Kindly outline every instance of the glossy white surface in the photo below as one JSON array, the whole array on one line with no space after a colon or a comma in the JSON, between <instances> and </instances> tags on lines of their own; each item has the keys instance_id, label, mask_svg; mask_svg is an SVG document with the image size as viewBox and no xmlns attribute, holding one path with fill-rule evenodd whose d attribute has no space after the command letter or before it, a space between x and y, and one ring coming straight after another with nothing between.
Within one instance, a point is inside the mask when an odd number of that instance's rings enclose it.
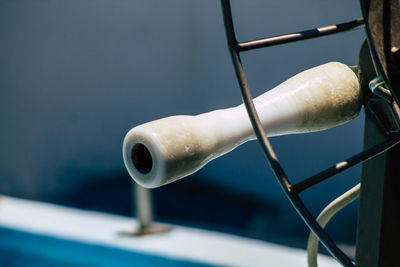
<instances>
[{"instance_id":1,"label":"glossy white surface","mask_svg":"<svg viewBox=\"0 0 400 267\"><path fill-rule=\"evenodd\" d=\"M232 108L213 111L195 116L173 116L140 125L127 132L123 146L123 153L124 161L128 171L135 181L145 187L151 188L163 185L184 177L198 170L208 162L230 151L239 145L254 138L253 130L244 106L242 105ZM337 62L331 62L305 71L296 75L273 89L254 99L254 103L268 136L303 133L324 130L345 123L358 115L361 107L361 98L358 78L348 66ZM132 151L137 144L141 144L146 147L151 157L146 158ZM143 172L137 166L143 163L147 165L149 171Z\"/></svg>"},{"instance_id":2,"label":"glossy white surface","mask_svg":"<svg viewBox=\"0 0 400 267\"><path fill-rule=\"evenodd\" d=\"M257 266L306 266L306 252L302 250L220 233L178 226L174 226L173 230L167 233L138 237L125 236L120 233L129 233L138 225L136 220L131 218L80 210L58 206L50 204L7 197L0 197L0 226L58 238L83 242L90 244L96 244L175 259L187 260L209 264L216 266L244 266L248 267ZM332 258L320 255L318 259L320 267L340 266Z\"/></svg>"}]
</instances>

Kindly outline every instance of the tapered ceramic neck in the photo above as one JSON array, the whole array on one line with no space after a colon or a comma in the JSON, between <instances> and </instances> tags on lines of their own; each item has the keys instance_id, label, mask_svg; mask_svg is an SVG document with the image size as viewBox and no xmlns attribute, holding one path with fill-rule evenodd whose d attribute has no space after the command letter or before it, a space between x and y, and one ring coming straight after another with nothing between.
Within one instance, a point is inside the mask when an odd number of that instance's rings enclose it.
<instances>
[{"instance_id":1,"label":"tapered ceramic neck","mask_svg":"<svg viewBox=\"0 0 400 267\"><path fill-rule=\"evenodd\" d=\"M129 131L125 138L123 146L123 153L124 161L128 171L135 181L145 187L155 187L172 182L195 172L211 160L230 151L239 145L255 137L247 114L243 105L232 108L213 111L195 116L173 116L140 125ZM359 113L362 103L358 78L348 66L336 62L332 62L303 72L291 78L273 89L254 99L254 103L263 126L268 136L312 132L327 129L351 120Z\"/></svg>"}]
</instances>

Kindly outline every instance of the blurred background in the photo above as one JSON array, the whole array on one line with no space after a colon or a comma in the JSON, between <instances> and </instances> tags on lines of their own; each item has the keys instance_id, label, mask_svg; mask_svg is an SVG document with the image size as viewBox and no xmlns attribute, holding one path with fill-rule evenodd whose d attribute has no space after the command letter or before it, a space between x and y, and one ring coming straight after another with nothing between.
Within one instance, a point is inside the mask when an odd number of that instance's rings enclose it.
<instances>
[{"instance_id":1,"label":"blurred background","mask_svg":"<svg viewBox=\"0 0 400 267\"><path fill-rule=\"evenodd\" d=\"M0 0L0 193L8 195L124 215L134 215L132 188L133 182L125 170L121 153L123 138L129 129L141 123L176 114L196 114L241 104L241 100L227 48L219 0L192 1L180 0L69 0ZM277 183L256 141L252 141L212 162L192 176L153 191L155 218L160 221L226 232L298 247L305 247L308 230L289 203ZM342 34L244 53L242 57L253 96L257 96L303 70L332 61L353 65L358 64L358 51L364 39L363 29ZM248 1L232 0L232 11L239 41L243 41L339 23L361 17L359 4L357 0L323 1L316 0ZM290 179L298 181L362 150L363 114L352 122L323 132L272 138L272 143ZM355 167L303 193L302 197L315 216L332 200L358 182L361 168ZM339 242L354 243L357 215L357 202L339 213L328 226L327 231Z\"/></svg>"}]
</instances>

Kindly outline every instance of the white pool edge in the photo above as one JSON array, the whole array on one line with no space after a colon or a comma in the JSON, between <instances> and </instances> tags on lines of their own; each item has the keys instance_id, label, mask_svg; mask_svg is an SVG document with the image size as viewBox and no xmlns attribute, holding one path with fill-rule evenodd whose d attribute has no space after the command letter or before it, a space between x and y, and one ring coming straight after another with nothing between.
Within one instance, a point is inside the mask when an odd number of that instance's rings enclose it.
<instances>
[{"instance_id":1,"label":"white pool edge","mask_svg":"<svg viewBox=\"0 0 400 267\"><path fill-rule=\"evenodd\" d=\"M306 266L306 252L302 250L237 236L198 229L179 226L173 226L173 230L166 233L136 237L120 234L132 232L138 225L136 220L132 218L59 206L51 204L5 196L0 196L0 226L7 227L13 229L65 239L117 248L175 259L187 260L219 266ZM341 266L331 258L322 255L318 257L320 267Z\"/></svg>"}]
</instances>

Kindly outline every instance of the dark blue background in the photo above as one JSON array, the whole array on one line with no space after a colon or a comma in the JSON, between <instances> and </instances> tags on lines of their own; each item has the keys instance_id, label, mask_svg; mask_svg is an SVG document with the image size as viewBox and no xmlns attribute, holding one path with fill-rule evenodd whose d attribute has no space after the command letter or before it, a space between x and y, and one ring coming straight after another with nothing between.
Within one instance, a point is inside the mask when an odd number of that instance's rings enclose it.
<instances>
[{"instance_id":1,"label":"dark blue background","mask_svg":"<svg viewBox=\"0 0 400 267\"><path fill-rule=\"evenodd\" d=\"M91 0L0 0L0 193L129 215L131 210L130 179L124 169L121 154L122 141L126 132L135 125L166 116L178 114L195 114L236 105L241 101L227 49L219 1L213 0L200 1L172 0L165 1ZM279 242L303 245L307 230L286 199L274 178L256 141L251 142L213 162L191 177L155 191L156 213L161 220L216 229ZM364 40L363 29L338 35L244 53L243 60L254 97L302 70L331 61L338 61L351 65L357 65L359 48ZM358 1L338 1L298 0L267 1L231 1L239 40L243 41L347 21L361 16ZM292 180L298 181L361 150L363 126L363 115L350 123L321 133L271 138L283 165ZM360 168L354 168L304 194L303 198L315 214L342 192L357 183L360 173ZM357 213L355 204L341 213L328 229L336 238L349 242L353 240Z\"/></svg>"}]
</instances>

